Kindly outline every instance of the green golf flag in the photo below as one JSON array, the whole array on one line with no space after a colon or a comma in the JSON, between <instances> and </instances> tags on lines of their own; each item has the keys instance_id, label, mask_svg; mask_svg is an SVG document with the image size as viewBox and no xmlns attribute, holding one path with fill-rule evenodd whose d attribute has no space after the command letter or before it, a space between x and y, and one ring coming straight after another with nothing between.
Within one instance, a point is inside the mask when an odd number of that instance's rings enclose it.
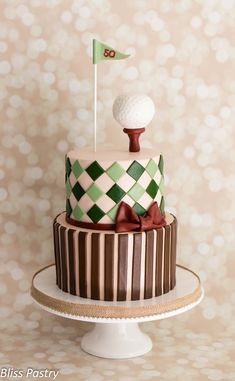
<instances>
[{"instance_id":1,"label":"green golf flag","mask_svg":"<svg viewBox=\"0 0 235 381\"><path fill-rule=\"evenodd\" d=\"M93 64L96 64L103 60L119 60L124 59L130 56L129 54L125 54L121 53L109 46L95 39L93 39Z\"/></svg>"}]
</instances>

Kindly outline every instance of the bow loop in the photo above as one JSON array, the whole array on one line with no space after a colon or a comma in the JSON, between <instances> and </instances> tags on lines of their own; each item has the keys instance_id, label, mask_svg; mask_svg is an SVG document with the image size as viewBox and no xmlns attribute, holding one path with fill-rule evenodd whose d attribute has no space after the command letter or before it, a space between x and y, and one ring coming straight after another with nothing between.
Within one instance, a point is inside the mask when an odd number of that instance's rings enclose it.
<instances>
[{"instance_id":1,"label":"bow loop","mask_svg":"<svg viewBox=\"0 0 235 381\"><path fill-rule=\"evenodd\" d=\"M115 231L118 233L124 232L137 231L143 232L144 231L161 228L166 225L165 216L161 212L156 201L150 207L148 211L142 216L138 216L136 212L127 204L125 202L121 202L119 208L116 218L116 227Z\"/></svg>"}]
</instances>

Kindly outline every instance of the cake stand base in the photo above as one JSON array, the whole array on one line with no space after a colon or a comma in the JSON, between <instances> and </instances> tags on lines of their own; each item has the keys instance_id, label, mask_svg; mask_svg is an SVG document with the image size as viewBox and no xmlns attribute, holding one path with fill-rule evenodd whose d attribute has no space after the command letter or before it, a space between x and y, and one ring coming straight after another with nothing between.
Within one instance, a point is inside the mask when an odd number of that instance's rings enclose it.
<instances>
[{"instance_id":1,"label":"cake stand base","mask_svg":"<svg viewBox=\"0 0 235 381\"><path fill-rule=\"evenodd\" d=\"M99 357L117 359L130 358L142 355L150 351L152 347L152 342L150 338L140 330L138 323L131 323L96 323L92 330L83 336L81 343L81 348L88 353Z\"/></svg>"},{"instance_id":2,"label":"cake stand base","mask_svg":"<svg viewBox=\"0 0 235 381\"><path fill-rule=\"evenodd\" d=\"M176 287L171 291L166 294L146 300L121 302L110 302L93 300L71 295L60 290L55 283L55 266L51 265L36 273L33 278L31 290L31 295L40 307L51 313L71 319L95 323L94 329L84 335L81 341L81 348L86 352L95 356L104 358L121 359L134 357L142 355L150 351L152 347L152 342L150 338L140 330L138 323L143 322L163 319L174 316L187 311L199 304L203 297L204 293L199 277L193 272L182 266L177 265L176 274Z\"/></svg>"}]
</instances>

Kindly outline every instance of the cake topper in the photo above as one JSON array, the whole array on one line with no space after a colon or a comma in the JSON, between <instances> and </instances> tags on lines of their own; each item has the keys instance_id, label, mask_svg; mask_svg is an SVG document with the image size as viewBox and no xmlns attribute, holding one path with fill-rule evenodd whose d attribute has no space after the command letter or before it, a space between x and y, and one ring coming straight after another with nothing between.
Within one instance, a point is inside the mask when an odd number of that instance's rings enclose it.
<instances>
[{"instance_id":1,"label":"cake topper","mask_svg":"<svg viewBox=\"0 0 235 381\"><path fill-rule=\"evenodd\" d=\"M94 77L94 93L93 98L94 108L93 106L94 114L94 152L96 152L96 145L97 125L97 63L104 60L119 60L124 59L129 57L129 54L125 54L121 53L109 46L95 39L93 39L93 55Z\"/></svg>"},{"instance_id":2,"label":"cake topper","mask_svg":"<svg viewBox=\"0 0 235 381\"><path fill-rule=\"evenodd\" d=\"M138 94L136 95L119 95L115 100L113 106L113 115L117 122L124 128L123 131L128 134L130 140L129 147L130 152L140 152L139 138L141 134L145 131L145 127L150 123L154 115L155 109L154 104L151 98L146 95Z\"/></svg>"}]
</instances>

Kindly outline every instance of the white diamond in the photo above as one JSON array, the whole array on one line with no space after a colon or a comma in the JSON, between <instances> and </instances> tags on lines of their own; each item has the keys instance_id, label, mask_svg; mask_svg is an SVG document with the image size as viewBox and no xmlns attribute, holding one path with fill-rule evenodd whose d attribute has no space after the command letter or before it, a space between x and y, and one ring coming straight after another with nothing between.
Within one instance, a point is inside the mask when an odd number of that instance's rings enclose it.
<instances>
[{"instance_id":1,"label":"white diamond","mask_svg":"<svg viewBox=\"0 0 235 381\"><path fill-rule=\"evenodd\" d=\"M73 209L76 207L77 203L77 201L73 193L72 192L69 199L72 210Z\"/></svg>"},{"instance_id":2,"label":"white diamond","mask_svg":"<svg viewBox=\"0 0 235 381\"><path fill-rule=\"evenodd\" d=\"M83 222L94 223L87 214L84 214L83 218L82 216L82 220Z\"/></svg>"},{"instance_id":3,"label":"white diamond","mask_svg":"<svg viewBox=\"0 0 235 381\"><path fill-rule=\"evenodd\" d=\"M145 168L146 168L147 165L149 161L149 159L144 159L146 160L139 160L138 163Z\"/></svg>"},{"instance_id":4,"label":"white diamond","mask_svg":"<svg viewBox=\"0 0 235 381\"><path fill-rule=\"evenodd\" d=\"M103 218L98 222L102 224L103 223L104 224L108 224L106 223L111 224L113 224L114 223L112 219L107 215L103 216L105 217L101 217Z\"/></svg>"},{"instance_id":5,"label":"white diamond","mask_svg":"<svg viewBox=\"0 0 235 381\"><path fill-rule=\"evenodd\" d=\"M144 209L148 210L151 205L153 202L152 198L146 193L144 193L138 201L138 202Z\"/></svg>"},{"instance_id":6,"label":"white diamond","mask_svg":"<svg viewBox=\"0 0 235 381\"><path fill-rule=\"evenodd\" d=\"M77 181L77 180L74 175L73 172L71 172L69 178L70 183L72 188L73 188Z\"/></svg>"},{"instance_id":7,"label":"white diamond","mask_svg":"<svg viewBox=\"0 0 235 381\"><path fill-rule=\"evenodd\" d=\"M162 196L160 191L158 191L156 197L155 195L155 200L153 201L157 201L159 208L160 206L160 204Z\"/></svg>"},{"instance_id":8,"label":"white diamond","mask_svg":"<svg viewBox=\"0 0 235 381\"><path fill-rule=\"evenodd\" d=\"M135 183L135 181L130 175L126 173L125 175L121 177L122 178L118 180L117 183L126 193L130 190Z\"/></svg>"},{"instance_id":9,"label":"white diamond","mask_svg":"<svg viewBox=\"0 0 235 381\"><path fill-rule=\"evenodd\" d=\"M116 204L111 198L106 195L104 195L96 202L96 206L97 204L101 209L102 210L106 213L113 208Z\"/></svg>"},{"instance_id":10,"label":"white diamond","mask_svg":"<svg viewBox=\"0 0 235 381\"><path fill-rule=\"evenodd\" d=\"M88 189L93 182L92 178L90 177L86 171L85 171L80 175L79 179L79 183L85 191Z\"/></svg>"},{"instance_id":11,"label":"white diamond","mask_svg":"<svg viewBox=\"0 0 235 381\"><path fill-rule=\"evenodd\" d=\"M79 206L86 214L89 210L94 204L93 200L91 200L91 198L85 193L81 198L79 201Z\"/></svg>"},{"instance_id":12,"label":"white diamond","mask_svg":"<svg viewBox=\"0 0 235 381\"><path fill-rule=\"evenodd\" d=\"M121 164L121 167L125 170L126 170L130 167L133 162L132 160L132 162L128 161L122 161L120 162L121 163L117 162L120 166Z\"/></svg>"},{"instance_id":13,"label":"white diamond","mask_svg":"<svg viewBox=\"0 0 235 381\"><path fill-rule=\"evenodd\" d=\"M101 190L105 193L114 185L114 181L105 173L104 172L95 182L95 183L100 189Z\"/></svg>"},{"instance_id":14,"label":"white diamond","mask_svg":"<svg viewBox=\"0 0 235 381\"><path fill-rule=\"evenodd\" d=\"M104 170L106 171L108 169L114 164L113 161L105 161L103 162L102 160L102 163L99 163L100 165L103 169Z\"/></svg>"},{"instance_id":15,"label":"white diamond","mask_svg":"<svg viewBox=\"0 0 235 381\"><path fill-rule=\"evenodd\" d=\"M144 189L148 189L147 188L152 179L148 173L146 172L148 171L145 171L138 180L138 184L140 184Z\"/></svg>"},{"instance_id":16,"label":"white diamond","mask_svg":"<svg viewBox=\"0 0 235 381\"><path fill-rule=\"evenodd\" d=\"M158 169L154 177L154 179L159 186L162 176L162 175L159 169Z\"/></svg>"},{"instance_id":17,"label":"white diamond","mask_svg":"<svg viewBox=\"0 0 235 381\"><path fill-rule=\"evenodd\" d=\"M125 195L122 200L123 201L128 204L128 205L132 207L133 205L134 207L135 202L129 195Z\"/></svg>"}]
</instances>

